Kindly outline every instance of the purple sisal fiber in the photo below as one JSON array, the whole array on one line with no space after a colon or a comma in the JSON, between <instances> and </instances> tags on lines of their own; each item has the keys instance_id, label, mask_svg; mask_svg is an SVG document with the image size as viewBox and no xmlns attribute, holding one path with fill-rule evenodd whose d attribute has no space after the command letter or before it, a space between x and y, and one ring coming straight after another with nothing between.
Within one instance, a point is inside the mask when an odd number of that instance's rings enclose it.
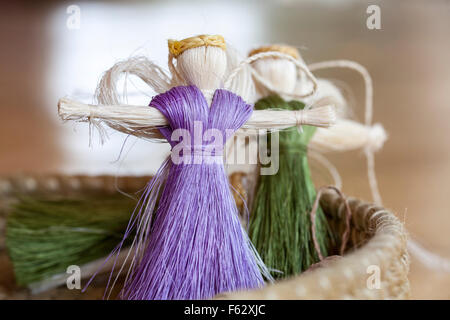
<instances>
[{"instance_id":1,"label":"purple sisal fiber","mask_svg":"<svg viewBox=\"0 0 450 320\"><path fill-rule=\"evenodd\" d=\"M175 163L169 160L158 177L150 182L145 193L140 207L130 220L129 229L136 227L138 231L133 243L135 247L133 262L120 295L122 299L199 299L210 298L219 293L223 292L260 287L264 285L263 275L269 274L250 242L239 221L236 205L231 194L227 177L222 160L217 161L226 139L226 135L242 126L251 115L252 107L244 102L240 97L226 90L216 90L210 109L201 91L196 86L185 86L174 88L152 99L151 105L163 113L169 122L169 127L161 129L161 133L167 138L173 148L178 142L171 140L172 132L176 129L185 129L194 136L194 122L201 122L204 130L215 128L222 132L223 141L195 141L181 141L192 146L191 159L202 157L201 163ZM156 213L152 214L160 188L162 178L166 179L159 201ZM206 152L213 144L215 152ZM117 249L113 254L120 250L120 243Z\"/></svg>"}]
</instances>

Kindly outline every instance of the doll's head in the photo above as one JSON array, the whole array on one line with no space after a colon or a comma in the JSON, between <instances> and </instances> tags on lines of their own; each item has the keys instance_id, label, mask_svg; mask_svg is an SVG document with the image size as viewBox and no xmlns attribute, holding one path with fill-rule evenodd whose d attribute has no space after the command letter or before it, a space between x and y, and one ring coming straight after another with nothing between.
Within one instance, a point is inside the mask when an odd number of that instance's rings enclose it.
<instances>
[{"instance_id":1,"label":"doll's head","mask_svg":"<svg viewBox=\"0 0 450 320\"><path fill-rule=\"evenodd\" d=\"M202 90L213 90L222 86L227 68L227 64L226 45L223 37L219 35L201 35L188 38L179 41L171 40L168 41L169 51L169 66L179 85L183 83L196 86ZM176 65L173 64L173 59L176 59Z\"/></svg>"},{"instance_id":2,"label":"doll's head","mask_svg":"<svg viewBox=\"0 0 450 320\"><path fill-rule=\"evenodd\" d=\"M276 91L287 93L290 93L294 92L299 74L298 68L291 60L280 57L267 57L252 62L252 66L259 76L263 79ZM277 52L285 54L297 60L301 59L298 50L293 47L282 45L272 45L270 46L265 46L252 50L249 54L250 57L263 52ZM261 85L258 87L259 91L264 91Z\"/></svg>"}]
</instances>

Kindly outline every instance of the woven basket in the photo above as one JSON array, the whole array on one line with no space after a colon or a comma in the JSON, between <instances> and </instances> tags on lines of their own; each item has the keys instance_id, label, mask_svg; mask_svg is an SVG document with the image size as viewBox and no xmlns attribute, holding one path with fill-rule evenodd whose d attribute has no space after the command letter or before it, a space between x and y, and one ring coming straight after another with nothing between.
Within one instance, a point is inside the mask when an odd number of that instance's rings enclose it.
<instances>
[{"instance_id":1,"label":"woven basket","mask_svg":"<svg viewBox=\"0 0 450 320\"><path fill-rule=\"evenodd\" d=\"M409 258L406 247L407 237L402 224L392 213L385 209L350 197L348 201L352 212L351 227L351 235L346 253L341 259L334 259L315 269L304 273L298 276L269 285L262 289L221 295L221 299L406 299L410 297L410 288L407 276L409 271ZM346 211L343 199L331 191L322 194L321 205L338 240L345 229L344 223ZM370 277L379 275L380 279L379 286L373 284ZM338 242L336 248L340 246Z\"/></svg>"},{"instance_id":2,"label":"woven basket","mask_svg":"<svg viewBox=\"0 0 450 320\"><path fill-rule=\"evenodd\" d=\"M262 289L242 292L237 292L219 295L218 299L406 299L411 295L407 276L409 269L409 259L406 247L406 234L402 224L393 214L383 208L351 198L348 201L352 212L351 227L351 234L347 247L346 253L342 258L324 262L322 266L306 272L298 276L269 285ZM115 193L119 189L128 192L135 192L143 188L150 177L124 177L116 178L112 176L75 176L54 175L50 176L18 176L7 178L0 178L0 219L4 219L8 212L8 207L16 199L18 194L43 194L61 197L97 192L102 193ZM335 247L340 248L339 238L345 229L344 217L346 213L343 199L331 191L322 194L321 203L336 239ZM66 288L59 288L38 297L42 299L55 297L62 298L72 298ZM369 281L379 275L379 287ZM92 297L76 295L76 298L95 298L99 297L98 293ZM23 290L19 298L30 298ZM0 223L0 229L4 228L4 223ZM0 230L0 235L4 235L4 230ZM0 244L5 242L0 238ZM3 245L0 250L4 253ZM60 295L65 291L65 296Z\"/></svg>"}]
</instances>

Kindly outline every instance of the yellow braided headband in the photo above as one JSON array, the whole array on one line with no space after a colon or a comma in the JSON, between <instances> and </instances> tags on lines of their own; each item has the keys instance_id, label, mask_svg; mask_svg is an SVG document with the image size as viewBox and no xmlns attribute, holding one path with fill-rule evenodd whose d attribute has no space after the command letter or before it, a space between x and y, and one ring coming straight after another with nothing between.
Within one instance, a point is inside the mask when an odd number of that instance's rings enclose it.
<instances>
[{"instance_id":1,"label":"yellow braided headband","mask_svg":"<svg viewBox=\"0 0 450 320\"><path fill-rule=\"evenodd\" d=\"M268 46L263 46L250 51L249 56L264 52L278 52L286 54L291 56L296 59L299 59L300 57L299 51L294 47L283 45L272 45Z\"/></svg>"},{"instance_id":2,"label":"yellow braided headband","mask_svg":"<svg viewBox=\"0 0 450 320\"><path fill-rule=\"evenodd\" d=\"M197 36L188 38L178 41L169 39L168 42L169 52L176 58L185 51L189 49L205 46L213 46L221 48L226 51L226 46L224 38L220 35L199 35Z\"/></svg>"}]
</instances>

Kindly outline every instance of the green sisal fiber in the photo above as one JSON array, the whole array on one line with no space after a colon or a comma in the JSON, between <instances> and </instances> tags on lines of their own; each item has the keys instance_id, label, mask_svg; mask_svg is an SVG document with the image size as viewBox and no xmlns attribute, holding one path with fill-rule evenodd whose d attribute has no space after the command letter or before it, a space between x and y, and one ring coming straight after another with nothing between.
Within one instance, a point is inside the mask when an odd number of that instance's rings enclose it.
<instances>
[{"instance_id":1,"label":"green sisal fiber","mask_svg":"<svg viewBox=\"0 0 450 320\"><path fill-rule=\"evenodd\" d=\"M136 201L121 195L96 195L72 199L55 200L29 197L21 199L12 209L7 221L6 238L6 244L14 268L17 284L22 285L28 285L66 271L67 267L71 265L82 265L109 254L122 238L129 219L129 214L136 205Z\"/></svg>"},{"instance_id":2,"label":"green sisal fiber","mask_svg":"<svg viewBox=\"0 0 450 320\"><path fill-rule=\"evenodd\" d=\"M263 260L269 268L277 270L273 275L277 278L282 278L300 273L319 260L312 239L310 214L316 195L315 188L311 178L307 156L307 146L315 131L315 127L304 125L302 134L295 128L279 132L279 171L274 175L260 175L257 187L250 220L250 237ZM263 109L272 108L294 110L303 109L305 105L297 101L286 102L281 97L274 95L259 100L255 105L255 109ZM329 238L329 228L323 212L319 205L316 215L316 235L322 254L326 257ZM268 146L271 140L269 135L268 140Z\"/></svg>"}]
</instances>

